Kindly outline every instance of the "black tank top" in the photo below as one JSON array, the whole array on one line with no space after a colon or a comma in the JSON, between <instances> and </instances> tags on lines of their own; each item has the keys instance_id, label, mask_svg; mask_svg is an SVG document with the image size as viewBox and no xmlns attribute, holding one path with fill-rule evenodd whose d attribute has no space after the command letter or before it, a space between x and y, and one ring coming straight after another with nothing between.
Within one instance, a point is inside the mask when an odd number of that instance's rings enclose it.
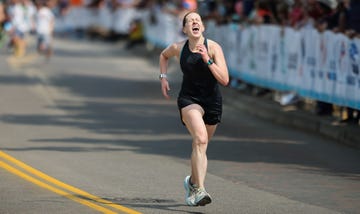
<instances>
[{"instance_id":1,"label":"black tank top","mask_svg":"<svg viewBox=\"0 0 360 214\"><path fill-rule=\"evenodd\" d=\"M187 40L182 50L180 58L180 63L181 69L183 73L183 80L181 89L179 94L180 98L182 96L195 98L201 100L208 100L208 101L222 97L221 96L217 80L215 78L211 72L207 64L203 60L201 54L191 52L189 45L189 41ZM207 39L205 39L204 44L208 50Z\"/></svg>"}]
</instances>

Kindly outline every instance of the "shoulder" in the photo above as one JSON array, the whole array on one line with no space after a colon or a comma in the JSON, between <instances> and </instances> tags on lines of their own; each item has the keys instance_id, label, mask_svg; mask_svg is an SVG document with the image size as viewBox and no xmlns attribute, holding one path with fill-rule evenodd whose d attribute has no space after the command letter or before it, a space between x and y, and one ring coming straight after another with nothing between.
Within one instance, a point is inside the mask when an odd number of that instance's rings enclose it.
<instances>
[{"instance_id":1,"label":"shoulder","mask_svg":"<svg viewBox=\"0 0 360 214\"><path fill-rule=\"evenodd\" d=\"M222 53L222 47L217 42L210 39L207 39L208 47L208 49L210 56L214 57L216 55Z\"/></svg>"},{"instance_id":2,"label":"shoulder","mask_svg":"<svg viewBox=\"0 0 360 214\"><path fill-rule=\"evenodd\" d=\"M215 41L210 39L207 39L208 45L210 48L211 49L219 49L220 48L221 50L221 46Z\"/></svg>"},{"instance_id":3,"label":"shoulder","mask_svg":"<svg viewBox=\"0 0 360 214\"><path fill-rule=\"evenodd\" d=\"M184 41L176 42L171 44L166 48L162 51L162 55L163 53L164 55L169 57L174 56L179 56L182 49L186 41L185 39Z\"/></svg>"},{"instance_id":4,"label":"shoulder","mask_svg":"<svg viewBox=\"0 0 360 214\"><path fill-rule=\"evenodd\" d=\"M186 40L178 42L176 42L169 46L170 48L180 52L185 44L186 42Z\"/></svg>"}]
</instances>

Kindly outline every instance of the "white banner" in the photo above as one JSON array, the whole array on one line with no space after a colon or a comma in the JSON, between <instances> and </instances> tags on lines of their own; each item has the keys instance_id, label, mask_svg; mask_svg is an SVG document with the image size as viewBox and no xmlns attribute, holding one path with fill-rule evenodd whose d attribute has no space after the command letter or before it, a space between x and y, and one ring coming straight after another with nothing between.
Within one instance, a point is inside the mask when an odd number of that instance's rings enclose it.
<instances>
[{"instance_id":1,"label":"white banner","mask_svg":"<svg viewBox=\"0 0 360 214\"><path fill-rule=\"evenodd\" d=\"M338 100L338 102L342 103L346 103L346 87L347 83L346 77L348 72L347 72L349 65L349 55L347 50L349 49L348 44L349 46L349 41L347 37L345 35L341 34L337 34L336 37L336 41L335 52L338 63L336 73L336 78L335 91L334 95Z\"/></svg>"},{"instance_id":2,"label":"white banner","mask_svg":"<svg viewBox=\"0 0 360 214\"><path fill-rule=\"evenodd\" d=\"M346 83L346 95L345 93L347 103L345 104L352 106L352 105L356 105L356 101L360 100L359 98L360 90L360 76L359 72L360 66L360 57L359 53L360 43L360 39L351 39L353 40L349 40L348 56L349 62L347 72Z\"/></svg>"},{"instance_id":3,"label":"white banner","mask_svg":"<svg viewBox=\"0 0 360 214\"><path fill-rule=\"evenodd\" d=\"M285 54L286 74L284 78L284 84L286 84L290 90L294 90L295 89L300 85L303 80L300 79L300 70L301 54L301 50L300 46L301 42L301 36L300 32L295 30L292 28L286 28L285 31L285 47L286 51Z\"/></svg>"},{"instance_id":4,"label":"white banner","mask_svg":"<svg viewBox=\"0 0 360 214\"><path fill-rule=\"evenodd\" d=\"M354 39L355 45L354 49L351 48L351 62L353 70L352 71L356 77L355 95L354 99L354 104L350 106L357 106L354 108L360 109L360 38L356 38L358 39ZM352 52L353 51L355 52Z\"/></svg>"},{"instance_id":5,"label":"white banner","mask_svg":"<svg viewBox=\"0 0 360 214\"><path fill-rule=\"evenodd\" d=\"M336 79L334 78L336 77L337 59L335 52L336 42L335 34L333 32L327 31L324 34L324 39L325 44L320 42L320 50L324 45L324 52L319 56L325 58L325 61L323 66L321 70L323 71L322 86L323 87L321 93L323 94L322 99L327 102L331 102L331 98L335 96ZM322 60L321 62L320 60L320 66L321 64Z\"/></svg>"}]
</instances>

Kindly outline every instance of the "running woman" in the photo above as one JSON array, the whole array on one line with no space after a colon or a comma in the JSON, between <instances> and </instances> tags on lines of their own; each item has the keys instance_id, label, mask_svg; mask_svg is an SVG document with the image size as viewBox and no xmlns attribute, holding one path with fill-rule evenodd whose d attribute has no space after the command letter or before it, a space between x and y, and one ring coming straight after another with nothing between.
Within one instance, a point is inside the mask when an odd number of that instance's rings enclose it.
<instances>
[{"instance_id":1,"label":"running woman","mask_svg":"<svg viewBox=\"0 0 360 214\"><path fill-rule=\"evenodd\" d=\"M183 41L174 43L170 45L162 51L159 58L161 87L162 93L165 98L169 99L168 91L170 90L169 84L167 77L168 62L171 57L177 57L180 61L180 66L183 73L183 79L177 102L182 123L185 125L192 137L191 170L191 175L185 176L184 185L186 192L185 201L188 206L202 206L211 203L212 199L205 189L204 185L208 162L206 152L208 144L215 132L217 125L221 121L222 109L222 97L219 88L219 83L224 86L228 85L229 81L229 75L224 55L221 46L216 42L206 38L203 35L205 28L201 18L199 14L195 12L190 12L184 15L183 22L183 31L188 38Z\"/></svg>"}]
</instances>

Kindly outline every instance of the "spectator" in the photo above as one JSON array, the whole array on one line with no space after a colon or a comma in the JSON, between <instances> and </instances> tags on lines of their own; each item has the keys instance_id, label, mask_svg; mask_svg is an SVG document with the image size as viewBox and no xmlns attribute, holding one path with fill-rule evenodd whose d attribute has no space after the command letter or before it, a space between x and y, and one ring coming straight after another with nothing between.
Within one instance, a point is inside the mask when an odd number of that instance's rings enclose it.
<instances>
[{"instance_id":1,"label":"spectator","mask_svg":"<svg viewBox=\"0 0 360 214\"><path fill-rule=\"evenodd\" d=\"M249 17L250 22L254 24L268 24L273 23L273 15L270 9L268 2L265 0L259 0L255 2L255 7L251 13Z\"/></svg>"},{"instance_id":2,"label":"spectator","mask_svg":"<svg viewBox=\"0 0 360 214\"><path fill-rule=\"evenodd\" d=\"M197 2L196 0L182 0L182 6L188 10L191 11L196 11L198 7Z\"/></svg>"},{"instance_id":3,"label":"spectator","mask_svg":"<svg viewBox=\"0 0 360 214\"><path fill-rule=\"evenodd\" d=\"M313 23L316 28L321 32L327 29L329 25L328 23L330 19L329 19L334 12L337 6L337 1L335 0L308 0L308 3L307 14L310 18L310 22ZM333 105L330 103L325 102L321 101L317 101L316 103L315 110L315 114L319 115L320 116L328 116L333 114Z\"/></svg>"},{"instance_id":4,"label":"spectator","mask_svg":"<svg viewBox=\"0 0 360 214\"><path fill-rule=\"evenodd\" d=\"M351 0L350 2L349 9L347 12L346 16L347 20L343 21L343 22L347 23L345 24L349 29L346 33L350 38L354 38L356 35L360 35L360 0ZM353 124L354 124L358 125L360 120L360 113L359 111L355 109L350 107L346 107L346 118L341 120L340 123ZM352 51L353 53L353 57L352 55L354 61L359 60L359 50L358 50L354 48ZM344 3L343 1L344 7L346 7L347 0Z\"/></svg>"},{"instance_id":5,"label":"spectator","mask_svg":"<svg viewBox=\"0 0 360 214\"><path fill-rule=\"evenodd\" d=\"M288 26L290 25L290 21L289 15L290 17L289 10L289 4L284 1L283 1L278 4L277 3L276 12L276 22L281 26ZM291 14L291 11L290 12Z\"/></svg>"},{"instance_id":6,"label":"spectator","mask_svg":"<svg viewBox=\"0 0 360 214\"><path fill-rule=\"evenodd\" d=\"M219 7L219 3L217 1L211 0L207 3L207 10L205 15L204 13L204 21L214 20L218 25L221 21L221 15L218 9Z\"/></svg>"},{"instance_id":7,"label":"spectator","mask_svg":"<svg viewBox=\"0 0 360 214\"><path fill-rule=\"evenodd\" d=\"M59 16L62 17L68 14L69 8L70 5L69 0L58 0Z\"/></svg>"},{"instance_id":8,"label":"spectator","mask_svg":"<svg viewBox=\"0 0 360 214\"><path fill-rule=\"evenodd\" d=\"M233 19L232 17L234 23L235 22L239 22L243 21L245 17L244 10L244 4L242 0L237 0L234 4L234 10Z\"/></svg>"},{"instance_id":9,"label":"spectator","mask_svg":"<svg viewBox=\"0 0 360 214\"><path fill-rule=\"evenodd\" d=\"M126 48L129 49L133 47L138 44L142 44L144 42L143 31L143 27L142 23L140 19L136 19L131 23L129 37L126 46Z\"/></svg>"},{"instance_id":10,"label":"spectator","mask_svg":"<svg viewBox=\"0 0 360 214\"><path fill-rule=\"evenodd\" d=\"M352 0L350 1L349 14L349 19L348 24L350 29L354 30L359 36L360 32L360 0Z\"/></svg>"},{"instance_id":11,"label":"spectator","mask_svg":"<svg viewBox=\"0 0 360 214\"><path fill-rule=\"evenodd\" d=\"M26 31L25 15L23 7L20 1L21 0L11 0L7 8L8 21L6 29L10 36L10 42L9 46L10 48L14 47L14 55L18 57L24 56L26 51L25 33Z\"/></svg>"},{"instance_id":12,"label":"spectator","mask_svg":"<svg viewBox=\"0 0 360 214\"><path fill-rule=\"evenodd\" d=\"M254 0L243 0L243 12L245 17L248 17L253 10L254 8Z\"/></svg>"},{"instance_id":13,"label":"spectator","mask_svg":"<svg viewBox=\"0 0 360 214\"><path fill-rule=\"evenodd\" d=\"M343 0L339 2L337 9L333 15L329 17L328 25L328 29L338 32L345 33L347 28L348 28L349 16L349 1L351 0Z\"/></svg>"},{"instance_id":14,"label":"spectator","mask_svg":"<svg viewBox=\"0 0 360 214\"><path fill-rule=\"evenodd\" d=\"M235 1L233 1L223 0L221 4L221 16L222 18L221 23L223 24L227 24L233 21L234 15L236 15L235 8Z\"/></svg>"},{"instance_id":15,"label":"spectator","mask_svg":"<svg viewBox=\"0 0 360 214\"><path fill-rule=\"evenodd\" d=\"M36 22L37 44L37 49L40 54L45 54L47 60L48 59L49 60L52 54L52 39L55 21L54 16L52 12L47 5L47 2L43 2L42 1L38 2L38 10L36 16Z\"/></svg>"},{"instance_id":16,"label":"spectator","mask_svg":"<svg viewBox=\"0 0 360 214\"><path fill-rule=\"evenodd\" d=\"M290 26L294 27L295 28L299 27L299 25L303 20L305 16L305 14L303 2L302 0L294 0L294 2L290 9L289 15L290 21Z\"/></svg>"},{"instance_id":17,"label":"spectator","mask_svg":"<svg viewBox=\"0 0 360 214\"><path fill-rule=\"evenodd\" d=\"M25 26L25 30L24 28L25 33L34 33L35 31L35 22L36 8L33 2L34 1L28 0L22 0L22 3L24 11L24 23L26 27Z\"/></svg>"}]
</instances>

